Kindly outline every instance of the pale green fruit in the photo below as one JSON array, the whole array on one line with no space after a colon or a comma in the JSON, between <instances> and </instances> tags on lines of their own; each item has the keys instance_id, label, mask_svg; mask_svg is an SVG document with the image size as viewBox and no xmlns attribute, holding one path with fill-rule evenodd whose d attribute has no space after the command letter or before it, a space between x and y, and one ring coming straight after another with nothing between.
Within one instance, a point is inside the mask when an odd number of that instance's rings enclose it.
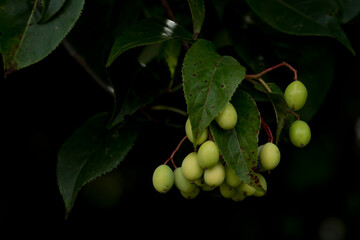
<instances>
[{"instance_id":1,"label":"pale green fruit","mask_svg":"<svg viewBox=\"0 0 360 240\"><path fill-rule=\"evenodd\" d=\"M198 150L198 158L197 158L199 165L203 168L210 168L214 166L218 163L220 154L219 153L218 147L216 145L214 141L208 140L201 145Z\"/></svg>"},{"instance_id":2,"label":"pale green fruit","mask_svg":"<svg viewBox=\"0 0 360 240\"><path fill-rule=\"evenodd\" d=\"M256 189L249 185L244 182L243 181L237 189L240 192L242 192L246 195L244 196L249 196L253 195L256 191Z\"/></svg>"},{"instance_id":3,"label":"pale green fruit","mask_svg":"<svg viewBox=\"0 0 360 240\"><path fill-rule=\"evenodd\" d=\"M259 154L260 164L263 170L272 170L276 167L277 167L280 161L280 152L277 146L274 144L270 142L268 142L262 146L260 151Z\"/></svg>"},{"instance_id":4,"label":"pale green fruit","mask_svg":"<svg viewBox=\"0 0 360 240\"><path fill-rule=\"evenodd\" d=\"M177 167L174 172L175 182L175 186L182 192L189 193L193 191L197 186L187 179L183 175L181 167Z\"/></svg>"},{"instance_id":5,"label":"pale green fruit","mask_svg":"<svg viewBox=\"0 0 360 240\"><path fill-rule=\"evenodd\" d=\"M241 191L237 188L235 189L235 193L231 198L231 199L237 202L240 201L244 200L246 198L246 194L242 191Z\"/></svg>"},{"instance_id":6,"label":"pale green fruit","mask_svg":"<svg viewBox=\"0 0 360 240\"><path fill-rule=\"evenodd\" d=\"M215 120L220 127L225 130L230 130L234 128L237 122L237 114L236 110L233 105L229 102L228 102L215 119Z\"/></svg>"},{"instance_id":7,"label":"pale green fruit","mask_svg":"<svg viewBox=\"0 0 360 240\"><path fill-rule=\"evenodd\" d=\"M154 188L159 192L161 193L165 193L169 191L172 187L174 183L175 180L174 173L170 167L164 164L162 164L156 168L153 174L153 178L152 179Z\"/></svg>"},{"instance_id":8,"label":"pale green fruit","mask_svg":"<svg viewBox=\"0 0 360 240\"><path fill-rule=\"evenodd\" d=\"M192 199L196 197L200 192L200 190L197 186L192 192L188 192L190 193L180 191L181 194L184 198L188 199Z\"/></svg>"},{"instance_id":9,"label":"pale green fruit","mask_svg":"<svg viewBox=\"0 0 360 240\"><path fill-rule=\"evenodd\" d=\"M307 90L305 86L302 82L298 81L293 81L293 82L289 84L285 90L284 95L285 100L289 108L295 111L299 110L300 109L305 105L307 98L308 94Z\"/></svg>"},{"instance_id":10,"label":"pale green fruit","mask_svg":"<svg viewBox=\"0 0 360 240\"><path fill-rule=\"evenodd\" d=\"M182 163L181 169L184 176L186 178L191 181L199 179L203 174L204 169L198 164L197 155L197 153L196 152L192 152L185 157Z\"/></svg>"},{"instance_id":11,"label":"pale green fruit","mask_svg":"<svg viewBox=\"0 0 360 240\"><path fill-rule=\"evenodd\" d=\"M234 170L228 165L226 165L225 170L226 170L225 181L229 186L234 188L240 185L242 181L236 174Z\"/></svg>"},{"instance_id":12,"label":"pale green fruit","mask_svg":"<svg viewBox=\"0 0 360 240\"><path fill-rule=\"evenodd\" d=\"M224 181L220 186L219 188L220 190L221 195L224 197L228 199L234 196L236 192L236 189L231 187L227 184Z\"/></svg>"},{"instance_id":13,"label":"pale green fruit","mask_svg":"<svg viewBox=\"0 0 360 240\"><path fill-rule=\"evenodd\" d=\"M196 185L202 189L204 191L211 191L215 188L213 187L212 187L206 184L203 178L201 178L199 179L194 181Z\"/></svg>"},{"instance_id":14,"label":"pale green fruit","mask_svg":"<svg viewBox=\"0 0 360 240\"><path fill-rule=\"evenodd\" d=\"M185 129L186 135L190 142L194 143L194 137L193 135L191 123L189 118L188 118L185 125ZM208 138L208 130L206 127L200 136L197 142L197 145L199 145L206 141Z\"/></svg>"},{"instance_id":15,"label":"pale green fruit","mask_svg":"<svg viewBox=\"0 0 360 240\"><path fill-rule=\"evenodd\" d=\"M223 165L219 162L214 166L205 170L204 173L204 180L206 184L212 187L220 186L223 182L225 178L225 169Z\"/></svg>"},{"instance_id":16,"label":"pale green fruit","mask_svg":"<svg viewBox=\"0 0 360 240\"><path fill-rule=\"evenodd\" d=\"M263 175L260 174L256 175L260 178L259 179L260 184L265 191L265 192L263 192L256 190L254 194L252 195L258 197L264 196L266 192L267 190L267 184L266 180Z\"/></svg>"},{"instance_id":17,"label":"pale green fruit","mask_svg":"<svg viewBox=\"0 0 360 240\"><path fill-rule=\"evenodd\" d=\"M301 120L295 120L297 121L293 122L289 129L289 136L290 140L294 146L301 148L305 147L310 141L311 139L311 132L310 128L307 123Z\"/></svg>"}]
</instances>

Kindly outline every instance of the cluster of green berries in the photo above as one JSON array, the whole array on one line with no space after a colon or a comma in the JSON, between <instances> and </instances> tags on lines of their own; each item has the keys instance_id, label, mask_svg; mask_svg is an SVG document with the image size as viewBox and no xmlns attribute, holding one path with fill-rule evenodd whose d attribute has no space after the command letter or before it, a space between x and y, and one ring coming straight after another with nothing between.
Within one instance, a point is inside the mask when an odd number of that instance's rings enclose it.
<instances>
[{"instance_id":1,"label":"cluster of green berries","mask_svg":"<svg viewBox=\"0 0 360 240\"><path fill-rule=\"evenodd\" d=\"M153 185L158 192L165 193L169 191L174 184L177 187L183 197L189 199L193 199L199 194L200 190L207 191L218 189L223 197L237 201L241 201L247 196L262 196L266 193L257 190L244 182L235 174L234 170L221 159L219 150L215 142L208 139L209 134L206 128L198 140L197 145L200 145L197 152L191 152L182 161L181 167L177 167L174 171L167 165L160 165L155 171L153 175ZM226 130L234 129L237 121L237 112L231 103L227 103L215 120L220 127ZM187 138L193 143L194 138L189 118L185 125L185 130ZM267 187L265 178L260 173L256 173L259 180L265 191Z\"/></svg>"},{"instance_id":2,"label":"cluster of green berries","mask_svg":"<svg viewBox=\"0 0 360 240\"><path fill-rule=\"evenodd\" d=\"M305 104L307 99L308 93L306 88L302 82L296 80L289 84L285 90L284 95L285 100L289 108L294 111L300 110ZM310 142L311 136L311 132L310 128L306 122L301 120L297 120L292 123L289 129L289 136L290 140L294 146L301 148L306 146Z\"/></svg>"},{"instance_id":3,"label":"cluster of green berries","mask_svg":"<svg viewBox=\"0 0 360 240\"><path fill-rule=\"evenodd\" d=\"M218 189L223 197L237 201L241 201L248 196L263 196L267 190L267 183L265 177L260 173L270 171L274 169L279 165L281 156L279 149L274 143L268 142L258 147L258 167L257 171L253 173L260 183L264 191L259 191L254 188L240 179L232 168L222 159L218 148L215 142L209 138L209 133L206 128L198 139L196 143L199 147L197 152L191 152L184 158L180 167L175 167L174 172L168 165L164 164L157 167L153 174L153 185L156 190L161 193L166 193L175 185L178 189L183 197L189 199L193 199L199 194L200 190L207 191ZM297 111L303 107L307 98L307 91L304 85L299 81L293 81L286 89L284 95L285 100L289 108L293 111ZM305 121L297 120L291 124L289 131L289 137L291 142L296 146L301 148L307 145L311 138L310 128ZM215 119L220 128L227 130L231 130L236 126L237 120L237 111L229 101L224 108ZM190 142L194 143L194 139L190 119L187 119L185 126L185 131L187 138Z\"/></svg>"}]
</instances>

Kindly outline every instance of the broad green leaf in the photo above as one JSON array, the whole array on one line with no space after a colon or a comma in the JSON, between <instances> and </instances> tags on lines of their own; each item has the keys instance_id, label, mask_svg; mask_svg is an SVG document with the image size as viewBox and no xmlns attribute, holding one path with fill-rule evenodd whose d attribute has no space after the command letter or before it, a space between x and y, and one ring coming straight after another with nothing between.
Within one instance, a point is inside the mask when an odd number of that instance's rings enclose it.
<instances>
[{"instance_id":1,"label":"broad green leaf","mask_svg":"<svg viewBox=\"0 0 360 240\"><path fill-rule=\"evenodd\" d=\"M0 7L0 50L3 56L4 67L6 71L14 71L28 66L39 61L48 55L56 48L73 26L79 17L84 4L84 0L67 0L58 13L50 20L44 23L38 23L39 17L37 10L37 5L39 0L35 1L28 1L14 0L12 1L2 1Z\"/></svg>"},{"instance_id":2,"label":"broad green leaf","mask_svg":"<svg viewBox=\"0 0 360 240\"><path fill-rule=\"evenodd\" d=\"M137 137L137 129L129 124L124 124L109 131L106 127L110 118L109 114L103 113L90 118L87 122L74 132L74 134L63 144L58 153L57 172L57 180L59 188L65 204L67 215L72 208L78 192L86 183L114 169L124 158L132 147Z\"/></svg>"},{"instance_id":3,"label":"broad green leaf","mask_svg":"<svg viewBox=\"0 0 360 240\"><path fill-rule=\"evenodd\" d=\"M228 131L221 129L214 121L210 126L211 131L222 155L227 164L234 169L235 173L245 182L258 189L261 190L261 187L255 173L257 166L258 138L260 127L260 114L255 102L249 94L242 90L237 90L232 99L232 103L237 111L238 117L237 123L234 129Z\"/></svg>"},{"instance_id":4,"label":"broad green leaf","mask_svg":"<svg viewBox=\"0 0 360 240\"><path fill-rule=\"evenodd\" d=\"M211 42L204 40L198 40L188 51L185 57L183 65L183 86L189 115L195 140L197 139L203 131L220 112L231 98L237 88L245 76L245 68L241 66L237 60L229 56L221 56L216 52L214 47Z\"/></svg>"},{"instance_id":5,"label":"broad green leaf","mask_svg":"<svg viewBox=\"0 0 360 240\"><path fill-rule=\"evenodd\" d=\"M169 40L176 38L181 39L187 41L191 41L192 37L191 33L181 26L175 22L169 19L147 18L135 24L117 37L109 55L106 66L109 67L115 59L123 53L123 52L135 47L152 44L163 42Z\"/></svg>"},{"instance_id":6,"label":"broad green leaf","mask_svg":"<svg viewBox=\"0 0 360 240\"><path fill-rule=\"evenodd\" d=\"M193 25L194 36L199 34L201 30L202 25L205 17L205 11L204 0L188 0L188 2L191 12L192 17Z\"/></svg>"},{"instance_id":7,"label":"broad green leaf","mask_svg":"<svg viewBox=\"0 0 360 240\"><path fill-rule=\"evenodd\" d=\"M337 4L331 0L304 0L300 1L296 0L247 0L247 2L252 9L257 14L266 22L276 29L289 34L302 35L327 36L332 37L336 39L350 50L354 55L355 53L346 35L342 29L339 21L336 16Z\"/></svg>"}]
</instances>

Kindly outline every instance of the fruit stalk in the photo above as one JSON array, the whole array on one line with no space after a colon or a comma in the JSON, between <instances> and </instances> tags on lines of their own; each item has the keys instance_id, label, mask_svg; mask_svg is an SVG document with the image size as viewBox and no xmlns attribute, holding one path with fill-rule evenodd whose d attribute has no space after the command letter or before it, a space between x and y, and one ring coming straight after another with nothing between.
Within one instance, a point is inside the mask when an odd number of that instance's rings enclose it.
<instances>
[{"instance_id":1,"label":"fruit stalk","mask_svg":"<svg viewBox=\"0 0 360 240\"><path fill-rule=\"evenodd\" d=\"M266 123L262 117L261 119L261 123L262 129L263 127L265 131L268 136L268 142L274 143L273 142L273 135L270 128Z\"/></svg>"},{"instance_id":2,"label":"fruit stalk","mask_svg":"<svg viewBox=\"0 0 360 240\"><path fill-rule=\"evenodd\" d=\"M173 159L173 158L175 154L179 149L182 144L187 138L187 136L184 136L182 140L180 141L178 145L172 153L170 157L164 162L165 166L171 159L171 161L175 169L177 168L177 167Z\"/></svg>"}]
</instances>

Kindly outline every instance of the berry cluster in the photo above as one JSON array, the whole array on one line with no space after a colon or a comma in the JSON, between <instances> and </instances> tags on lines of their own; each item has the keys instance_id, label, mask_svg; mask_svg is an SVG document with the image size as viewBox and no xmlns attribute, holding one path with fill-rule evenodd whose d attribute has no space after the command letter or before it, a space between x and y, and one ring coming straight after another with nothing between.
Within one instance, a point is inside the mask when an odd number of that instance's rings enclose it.
<instances>
[{"instance_id":1,"label":"berry cluster","mask_svg":"<svg viewBox=\"0 0 360 240\"><path fill-rule=\"evenodd\" d=\"M254 174L259 181L261 186L264 191L260 191L251 186L240 179L235 172L226 162L222 157L217 145L212 136L207 128L202 132L195 145L199 147L195 151L188 154L182 161L181 167L177 167L172 159L174 154L178 149L181 144L186 138L194 144L194 139L190 119L186 119L185 130L186 135L172 155L166 162L155 169L153 176L153 184L156 190L161 193L166 193L175 185L178 189L183 197L189 199L193 199L199 194L200 190L207 191L218 189L223 197L237 201L241 201L248 196L263 196L267 190L267 183L265 178L261 173L270 171L276 168L280 162L281 155L279 149L273 142L272 138L266 143L258 147L258 167ZM306 146L309 142L311 138L311 132L309 127L306 122L302 121L294 111L301 109L305 104L307 97L307 90L303 83L294 78L296 80L289 84L284 93L284 98L290 112L297 116L297 120L292 123L289 129L289 138L293 145L301 148ZM215 119L218 126L225 130L231 130L236 126L238 117L237 111L229 101ZM265 129L268 135L272 135L270 129L262 119L262 125ZM172 161L175 169L174 171L166 164L170 160Z\"/></svg>"}]
</instances>

